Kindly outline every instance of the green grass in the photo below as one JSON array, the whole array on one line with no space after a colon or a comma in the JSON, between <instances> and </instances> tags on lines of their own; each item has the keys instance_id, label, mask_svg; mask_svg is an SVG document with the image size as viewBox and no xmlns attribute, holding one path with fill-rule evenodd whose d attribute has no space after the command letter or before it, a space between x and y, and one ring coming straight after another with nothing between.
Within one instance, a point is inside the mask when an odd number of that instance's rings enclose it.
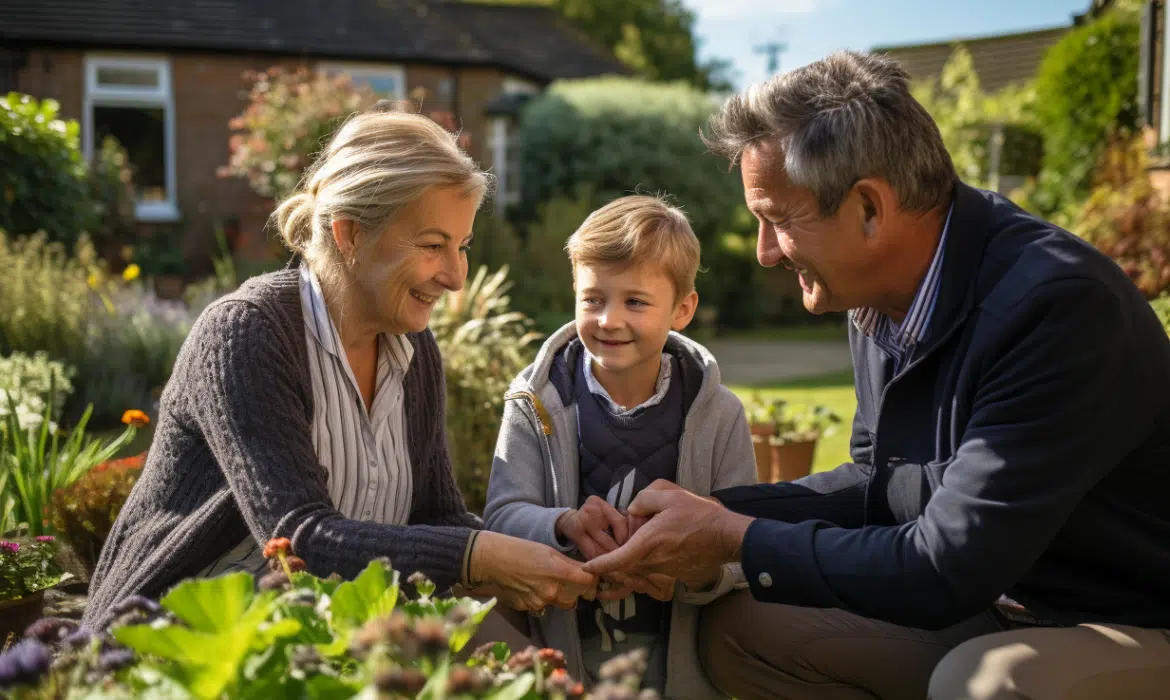
<instances>
[{"instance_id":1,"label":"green grass","mask_svg":"<svg viewBox=\"0 0 1170 700\"><path fill-rule=\"evenodd\" d=\"M847 370L836 373L804 378L792 381L751 386L728 386L747 406L757 393L765 400L782 398L794 404L823 404L839 415L842 421L831 434L823 436L817 444L813 467L814 471L830 470L849 460L849 442L852 420L856 407L852 370Z\"/></svg>"}]
</instances>

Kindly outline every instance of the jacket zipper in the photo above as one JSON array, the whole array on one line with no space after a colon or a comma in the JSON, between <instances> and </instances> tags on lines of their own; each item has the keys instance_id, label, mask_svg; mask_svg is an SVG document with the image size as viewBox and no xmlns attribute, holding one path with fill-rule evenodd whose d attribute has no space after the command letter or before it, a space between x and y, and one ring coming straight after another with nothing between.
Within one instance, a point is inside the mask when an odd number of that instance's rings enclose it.
<instances>
[{"instance_id":1,"label":"jacket zipper","mask_svg":"<svg viewBox=\"0 0 1170 700\"><path fill-rule=\"evenodd\" d=\"M550 440L553 431L551 417L540 400L533 392L522 391L505 394L505 401L514 400L525 401L532 410L532 415L527 415L533 422L541 439L547 459L548 471L552 480L554 503L554 507L574 507L567 504L560 489L555 467ZM578 667L582 673L586 672L577 617L575 608L567 612L570 639L573 640L575 656Z\"/></svg>"}]
</instances>

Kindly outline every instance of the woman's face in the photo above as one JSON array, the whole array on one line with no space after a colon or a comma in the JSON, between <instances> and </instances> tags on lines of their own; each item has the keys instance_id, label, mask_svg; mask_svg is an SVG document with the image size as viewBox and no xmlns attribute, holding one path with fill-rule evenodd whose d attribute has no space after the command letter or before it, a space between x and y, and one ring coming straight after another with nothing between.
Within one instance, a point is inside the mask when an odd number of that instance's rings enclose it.
<instances>
[{"instance_id":1,"label":"woman's face","mask_svg":"<svg viewBox=\"0 0 1170 700\"><path fill-rule=\"evenodd\" d=\"M458 187L435 187L429 189L416 201L400 210L375 244L367 248L359 248L354 281L359 287L367 309L366 320L381 332L396 334L422 331L428 326L432 309L443 292L461 290L468 272L467 251L471 242L473 221L478 207L478 200Z\"/></svg>"}]
</instances>

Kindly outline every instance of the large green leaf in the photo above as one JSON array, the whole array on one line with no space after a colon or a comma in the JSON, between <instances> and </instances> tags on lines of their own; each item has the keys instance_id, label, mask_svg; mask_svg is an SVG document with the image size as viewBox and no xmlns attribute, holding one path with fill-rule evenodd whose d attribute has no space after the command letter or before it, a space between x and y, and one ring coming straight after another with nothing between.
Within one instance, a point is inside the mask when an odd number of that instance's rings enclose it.
<instances>
[{"instance_id":1,"label":"large green leaf","mask_svg":"<svg viewBox=\"0 0 1170 700\"><path fill-rule=\"evenodd\" d=\"M254 596L252 575L244 572L237 572L209 579L189 579L176 586L161 601L162 605L194 629L201 632L220 632L237 625Z\"/></svg>"},{"instance_id":2,"label":"large green leaf","mask_svg":"<svg viewBox=\"0 0 1170 700\"><path fill-rule=\"evenodd\" d=\"M390 573L382 563L374 561L354 580L340 584L332 595L332 619L335 630L349 630L360 626L371 619L390 614L397 603L399 589L397 572Z\"/></svg>"},{"instance_id":3,"label":"large green leaf","mask_svg":"<svg viewBox=\"0 0 1170 700\"><path fill-rule=\"evenodd\" d=\"M449 641L451 651L457 653L463 649L470 640L480 625L494 607L496 602L494 598L484 603L473 600L463 603L469 610L469 619L468 623L460 626L451 633Z\"/></svg>"}]
</instances>

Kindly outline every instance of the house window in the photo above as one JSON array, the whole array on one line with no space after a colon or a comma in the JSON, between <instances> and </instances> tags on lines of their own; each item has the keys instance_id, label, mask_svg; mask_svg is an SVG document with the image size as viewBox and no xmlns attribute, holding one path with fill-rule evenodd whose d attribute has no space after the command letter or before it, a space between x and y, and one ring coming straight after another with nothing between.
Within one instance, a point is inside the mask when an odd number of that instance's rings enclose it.
<instances>
[{"instance_id":1,"label":"house window","mask_svg":"<svg viewBox=\"0 0 1170 700\"><path fill-rule=\"evenodd\" d=\"M528 97L536 94L541 90L536 83L507 77L504 82L500 97L493 103L499 106L492 117L490 145L492 154L493 171L497 179L496 204L497 211L505 211L508 206L519 201L521 196L520 163L523 147L519 132L519 111Z\"/></svg>"},{"instance_id":2,"label":"house window","mask_svg":"<svg viewBox=\"0 0 1170 700\"><path fill-rule=\"evenodd\" d=\"M87 158L91 158L108 135L116 138L125 150L133 170L137 219L145 221L173 221L179 218L176 195L174 101L169 60L162 59L122 58L89 56L86 60L85 113L83 133L83 149Z\"/></svg>"},{"instance_id":3,"label":"house window","mask_svg":"<svg viewBox=\"0 0 1170 700\"><path fill-rule=\"evenodd\" d=\"M318 64L318 69L329 75L347 74L356 85L365 85L378 94L382 98L393 100L400 100L406 97L404 69L400 66L384 64L330 62Z\"/></svg>"}]
</instances>

